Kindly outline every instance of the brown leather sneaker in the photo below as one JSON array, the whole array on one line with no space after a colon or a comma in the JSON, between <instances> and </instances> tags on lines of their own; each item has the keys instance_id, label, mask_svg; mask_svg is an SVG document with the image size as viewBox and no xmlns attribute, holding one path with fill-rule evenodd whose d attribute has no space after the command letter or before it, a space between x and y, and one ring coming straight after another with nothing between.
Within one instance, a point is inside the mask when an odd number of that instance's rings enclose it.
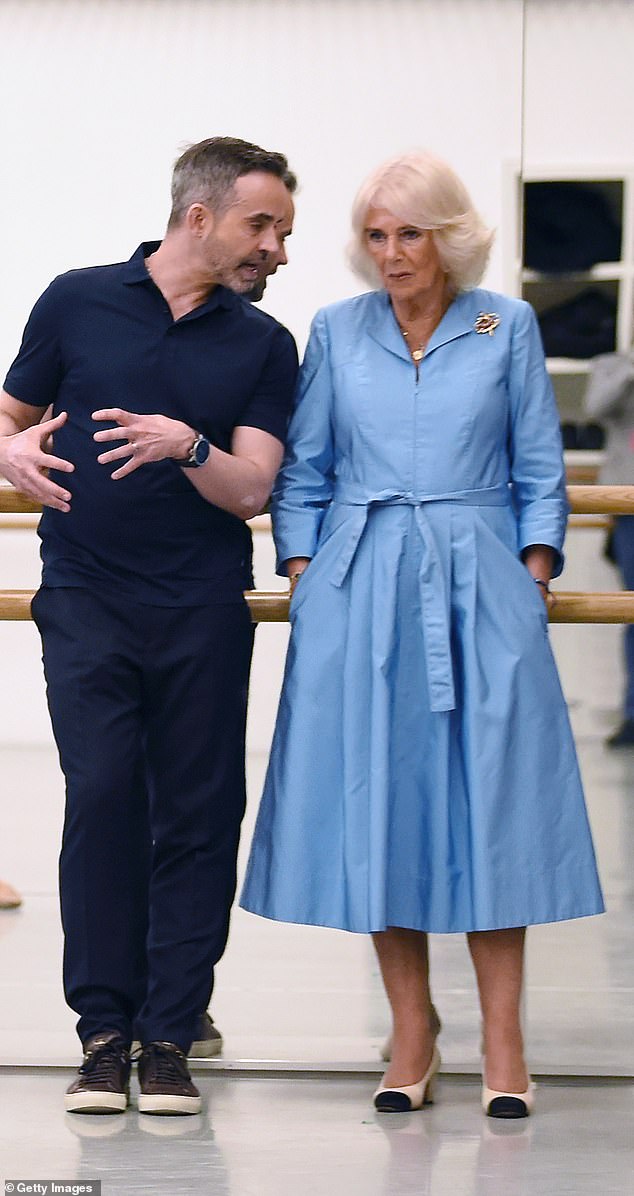
<instances>
[{"instance_id":1,"label":"brown leather sneaker","mask_svg":"<svg viewBox=\"0 0 634 1196\"><path fill-rule=\"evenodd\" d=\"M215 1024L209 1013L207 1011L199 1017L195 1032L195 1036L188 1053L188 1058L204 1059L214 1057L222 1053L224 1044L222 1034ZM141 1049L140 1041L134 1040L131 1047L131 1054L136 1056Z\"/></svg>"},{"instance_id":2,"label":"brown leather sneaker","mask_svg":"<svg viewBox=\"0 0 634 1196\"><path fill-rule=\"evenodd\" d=\"M65 1109L70 1112L103 1114L124 1112L129 1102L129 1080L131 1067L130 1054L121 1035L115 1031L105 1031L88 1039L84 1047L84 1058L76 1079L68 1088L65 1095Z\"/></svg>"},{"instance_id":3,"label":"brown leather sneaker","mask_svg":"<svg viewBox=\"0 0 634 1196\"><path fill-rule=\"evenodd\" d=\"M191 1045L188 1055L189 1058L209 1058L219 1055L223 1048L223 1037L207 1011L199 1018L194 1040Z\"/></svg>"},{"instance_id":4,"label":"brown leather sneaker","mask_svg":"<svg viewBox=\"0 0 634 1196\"><path fill-rule=\"evenodd\" d=\"M185 1055L175 1044L167 1042L152 1042L143 1047L138 1060L138 1072L140 1091L138 1102L139 1112L167 1115L197 1114L201 1109L201 1100L199 1092L191 1080Z\"/></svg>"}]
</instances>

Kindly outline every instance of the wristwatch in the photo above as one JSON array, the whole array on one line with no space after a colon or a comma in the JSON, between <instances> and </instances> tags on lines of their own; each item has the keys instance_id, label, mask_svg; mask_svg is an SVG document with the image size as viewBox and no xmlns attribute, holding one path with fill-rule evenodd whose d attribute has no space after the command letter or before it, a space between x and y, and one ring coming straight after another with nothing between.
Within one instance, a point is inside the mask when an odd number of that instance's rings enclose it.
<instances>
[{"instance_id":1,"label":"wristwatch","mask_svg":"<svg viewBox=\"0 0 634 1196\"><path fill-rule=\"evenodd\" d=\"M209 457L211 450L211 445L209 440L201 433L197 433L192 446L187 457L182 459L174 459L175 463L183 468L198 468L205 464Z\"/></svg>"}]
</instances>

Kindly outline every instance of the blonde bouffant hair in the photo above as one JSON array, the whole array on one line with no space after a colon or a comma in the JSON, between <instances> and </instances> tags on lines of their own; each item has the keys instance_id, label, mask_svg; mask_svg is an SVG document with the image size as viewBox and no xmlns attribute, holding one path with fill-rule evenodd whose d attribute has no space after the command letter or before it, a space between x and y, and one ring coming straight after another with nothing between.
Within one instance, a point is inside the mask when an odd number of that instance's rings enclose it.
<instances>
[{"instance_id":1,"label":"blonde bouffant hair","mask_svg":"<svg viewBox=\"0 0 634 1196\"><path fill-rule=\"evenodd\" d=\"M374 170L361 186L354 200L352 211L353 236L348 253L350 263L355 272L374 287L381 286L379 274L365 243L365 220L369 207L383 207L406 223L418 228L432 231L441 266L447 277L449 287L455 293L473 288L479 283L485 271L495 233L487 228L476 210L464 185L449 165L426 150L417 150L391 158Z\"/></svg>"}]
</instances>

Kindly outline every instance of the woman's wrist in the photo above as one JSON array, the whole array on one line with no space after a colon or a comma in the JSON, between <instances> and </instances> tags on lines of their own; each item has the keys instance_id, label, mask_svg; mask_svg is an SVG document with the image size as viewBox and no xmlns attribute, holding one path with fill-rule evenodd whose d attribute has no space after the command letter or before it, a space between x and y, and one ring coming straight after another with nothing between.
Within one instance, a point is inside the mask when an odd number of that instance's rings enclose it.
<instances>
[{"instance_id":1,"label":"woman's wrist","mask_svg":"<svg viewBox=\"0 0 634 1196\"><path fill-rule=\"evenodd\" d=\"M295 558L288 558L284 563L287 575L289 578L296 574L301 574L310 562L311 558L305 557L299 557Z\"/></svg>"},{"instance_id":2,"label":"woman's wrist","mask_svg":"<svg viewBox=\"0 0 634 1196\"><path fill-rule=\"evenodd\" d=\"M291 596L299 579L310 562L310 558L304 557L298 558L291 558L285 562L290 586Z\"/></svg>"},{"instance_id":3,"label":"woman's wrist","mask_svg":"<svg viewBox=\"0 0 634 1196\"><path fill-rule=\"evenodd\" d=\"M543 579L549 582L552 576L555 564L555 552L551 546L538 544L526 546L521 555L521 559L533 577Z\"/></svg>"}]
</instances>

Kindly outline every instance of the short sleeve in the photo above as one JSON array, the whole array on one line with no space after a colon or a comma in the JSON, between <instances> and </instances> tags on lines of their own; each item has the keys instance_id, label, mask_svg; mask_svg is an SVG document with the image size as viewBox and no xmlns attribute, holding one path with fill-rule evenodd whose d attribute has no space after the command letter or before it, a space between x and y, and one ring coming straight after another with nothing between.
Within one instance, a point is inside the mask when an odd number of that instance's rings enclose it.
<instances>
[{"instance_id":1,"label":"short sleeve","mask_svg":"<svg viewBox=\"0 0 634 1196\"><path fill-rule=\"evenodd\" d=\"M59 333L60 285L56 278L37 301L27 322L19 351L5 378L4 388L8 394L24 403L39 407L47 407L55 401L63 374L62 358Z\"/></svg>"},{"instance_id":2,"label":"short sleeve","mask_svg":"<svg viewBox=\"0 0 634 1196\"><path fill-rule=\"evenodd\" d=\"M256 389L240 415L238 422L240 426L253 427L267 432L284 444L292 406L298 370L298 356L294 339L286 329L279 324L275 330L266 362Z\"/></svg>"}]
</instances>

